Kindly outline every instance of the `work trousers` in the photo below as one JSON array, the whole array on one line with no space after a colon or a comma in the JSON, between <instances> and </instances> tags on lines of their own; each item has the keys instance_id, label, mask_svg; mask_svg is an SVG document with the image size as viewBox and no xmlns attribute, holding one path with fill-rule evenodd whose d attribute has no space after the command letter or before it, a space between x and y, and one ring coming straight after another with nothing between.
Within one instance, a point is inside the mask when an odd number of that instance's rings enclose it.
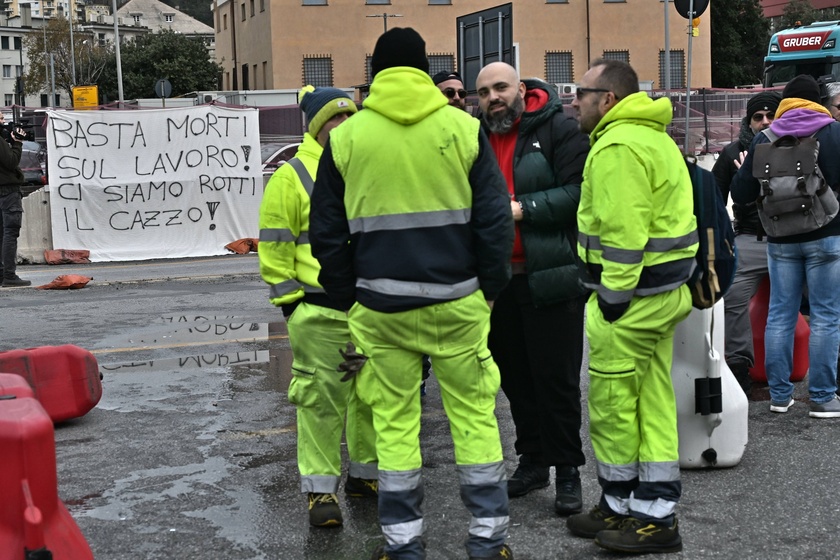
<instances>
[{"instance_id":1,"label":"work trousers","mask_svg":"<svg viewBox=\"0 0 840 560\"><path fill-rule=\"evenodd\" d=\"M533 303L526 274L516 274L495 301L491 317L489 347L501 373L501 386L510 403L511 414L516 428L515 450L518 455L527 454L536 464L544 466L579 466L585 463L580 434L581 426L581 408L580 373L582 361L584 332L583 327L584 297L575 298L558 304L536 307Z\"/></svg>"},{"instance_id":2,"label":"work trousers","mask_svg":"<svg viewBox=\"0 0 840 560\"><path fill-rule=\"evenodd\" d=\"M749 306L750 302L764 279L769 274L767 254L767 240L758 241L756 234L741 234L736 237L738 261L734 281L724 297L725 311L725 358L730 367L740 364L752 367L755 363Z\"/></svg>"},{"instance_id":3,"label":"work trousers","mask_svg":"<svg viewBox=\"0 0 840 560\"><path fill-rule=\"evenodd\" d=\"M17 251L18 239L22 223L22 198L20 192L16 191L10 194L0 195L0 278L10 279L16 277Z\"/></svg>"},{"instance_id":4,"label":"work trousers","mask_svg":"<svg viewBox=\"0 0 840 560\"><path fill-rule=\"evenodd\" d=\"M345 312L303 302L299 304L288 320L289 338L293 353L292 377L287 398L297 407L298 457L302 493L334 493L338 490L341 472L341 439L346 417L346 441L350 461L349 474L354 477L377 480L375 438L370 408L357 397L354 380L341 382L342 373L336 371L342 359L339 350L344 348L350 336Z\"/></svg>"},{"instance_id":5,"label":"work trousers","mask_svg":"<svg viewBox=\"0 0 840 560\"><path fill-rule=\"evenodd\" d=\"M612 323L606 321L598 306L597 294L592 293L587 308L586 331L590 346L589 381L590 435L596 459L599 482L602 488L601 507L623 515L631 515L648 522L671 523L681 494L676 403L671 376L674 331L677 324L688 316L691 309L691 298L688 288L684 285L675 290L641 298L635 296L625 314Z\"/></svg>"},{"instance_id":6,"label":"work trousers","mask_svg":"<svg viewBox=\"0 0 840 560\"><path fill-rule=\"evenodd\" d=\"M422 463L419 441L421 408L422 355L431 357L453 440L462 501L471 514L467 546L469 556L484 557L496 554L504 543L509 525L507 487L500 437L494 411L499 385L499 371L486 345L490 310L480 290L460 299L402 312L383 313L355 304L348 314L351 335L360 352L369 358L358 376L357 393L372 408L379 464L379 515L389 558L414 560L426 558L421 538L424 530L421 506L423 500Z\"/></svg>"}]
</instances>

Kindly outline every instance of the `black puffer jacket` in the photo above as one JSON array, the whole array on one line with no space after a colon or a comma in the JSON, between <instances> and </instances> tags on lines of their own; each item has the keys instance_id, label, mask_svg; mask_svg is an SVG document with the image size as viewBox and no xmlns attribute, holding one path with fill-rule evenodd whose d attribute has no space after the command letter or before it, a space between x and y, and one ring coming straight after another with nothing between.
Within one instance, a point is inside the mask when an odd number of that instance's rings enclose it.
<instances>
[{"instance_id":1,"label":"black puffer jacket","mask_svg":"<svg viewBox=\"0 0 840 560\"><path fill-rule=\"evenodd\" d=\"M20 188L24 181L24 177L22 172L19 167L21 156L22 144L14 140L11 145L4 140L0 139L0 195L6 195L15 192L20 192Z\"/></svg>"},{"instance_id":2,"label":"black puffer jacket","mask_svg":"<svg viewBox=\"0 0 840 560\"><path fill-rule=\"evenodd\" d=\"M723 196L724 203L729 198L731 181L738 171L734 161L740 157L740 152L748 150L754 135L745 116L742 120L739 138L724 147L719 156L712 170L719 188ZM734 227L736 234L745 234L763 236L764 232L758 215L758 211L755 201L747 204L733 203L732 208L735 220Z\"/></svg>"},{"instance_id":3,"label":"black puffer jacket","mask_svg":"<svg viewBox=\"0 0 840 560\"><path fill-rule=\"evenodd\" d=\"M542 81L525 79L527 101L529 91L539 89L548 93L548 100L541 108L523 113L514 154L514 185L516 199L522 203L523 219L519 224L533 303L538 306L556 303L582 295L586 291L580 284L576 248L576 215L579 202L584 164L589 151L589 137L580 131L577 121L563 113L562 105L554 89Z\"/></svg>"}]
</instances>

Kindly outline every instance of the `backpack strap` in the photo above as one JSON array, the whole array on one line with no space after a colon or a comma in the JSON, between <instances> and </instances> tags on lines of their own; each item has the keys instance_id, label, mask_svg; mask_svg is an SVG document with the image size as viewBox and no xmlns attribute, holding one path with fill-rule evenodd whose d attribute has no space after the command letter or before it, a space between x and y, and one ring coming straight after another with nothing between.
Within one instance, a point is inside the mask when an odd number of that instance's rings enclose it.
<instances>
[{"instance_id":1,"label":"backpack strap","mask_svg":"<svg viewBox=\"0 0 840 560\"><path fill-rule=\"evenodd\" d=\"M310 174L303 163L298 157L294 157L287 162L296 172L307 194L311 197L314 186L314 181Z\"/></svg>"},{"instance_id":2,"label":"backpack strap","mask_svg":"<svg viewBox=\"0 0 840 560\"><path fill-rule=\"evenodd\" d=\"M779 135L775 134L769 127L765 129L762 132L769 140L772 143L779 139Z\"/></svg>"}]
</instances>

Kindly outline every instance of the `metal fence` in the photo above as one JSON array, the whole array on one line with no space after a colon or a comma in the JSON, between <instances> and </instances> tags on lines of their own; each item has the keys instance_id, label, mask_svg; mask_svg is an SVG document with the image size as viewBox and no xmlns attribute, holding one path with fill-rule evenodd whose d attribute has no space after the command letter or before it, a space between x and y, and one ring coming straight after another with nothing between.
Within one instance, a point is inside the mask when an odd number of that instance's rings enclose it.
<instances>
[{"instance_id":1,"label":"metal fence","mask_svg":"<svg viewBox=\"0 0 840 560\"><path fill-rule=\"evenodd\" d=\"M688 152L695 155L716 154L725 146L739 137L741 122L746 113L746 105L749 98L765 89L721 89L701 88L690 93L689 100L688 136ZM673 110L673 120L666 130L682 150L685 146L686 130L686 91L653 90L648 93L654 98L667 96L672 100ZM564 94L560 96L564 103L565 112L573 114L570 105L574 95Z\"/></svg>"}]
</instances>

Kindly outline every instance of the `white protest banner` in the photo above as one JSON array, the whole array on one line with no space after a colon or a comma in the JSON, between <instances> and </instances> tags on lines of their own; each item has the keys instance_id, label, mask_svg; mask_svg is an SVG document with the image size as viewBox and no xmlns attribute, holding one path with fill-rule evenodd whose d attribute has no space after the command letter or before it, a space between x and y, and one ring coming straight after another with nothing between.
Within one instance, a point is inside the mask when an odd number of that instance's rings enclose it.
<instances>
[{"instance_id":1,"label":"white protest banner","mask_svg":"<svg viewBox=\"0 0 840 560\"><path fill-rule=\"evenodd\" d=\"M188 108L118 111L50 111L47 132L53 248L90 250L90 260L100 262L217 255L228 254L225 245L237 239L258 237L258 216L263 190L261 171L258 113L256 109L236 109L205 105Z\"/></svg>"}]
</instances>

